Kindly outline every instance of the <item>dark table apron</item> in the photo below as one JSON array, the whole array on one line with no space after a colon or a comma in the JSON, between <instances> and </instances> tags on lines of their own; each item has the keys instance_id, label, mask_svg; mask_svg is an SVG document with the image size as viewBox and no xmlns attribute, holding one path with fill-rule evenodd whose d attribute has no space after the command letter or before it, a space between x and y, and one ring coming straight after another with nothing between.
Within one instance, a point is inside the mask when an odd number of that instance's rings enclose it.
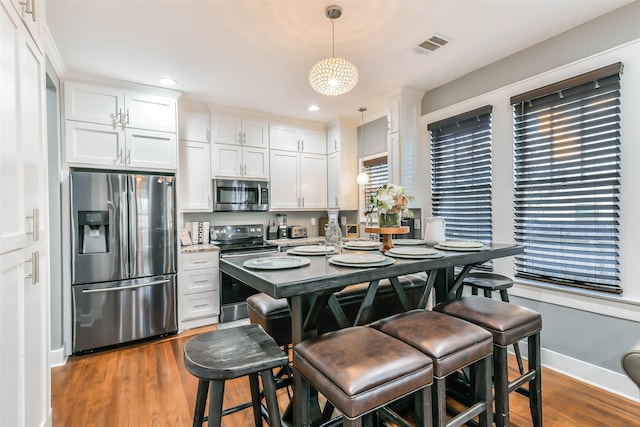
<instances>
[{"instance_id":1,"label":"dark table apron","mask_svg":"<svg viewBox=\"0 0 640 427\"><path fill-rule=\"evenodd\" d=\"M402 288L397 281L397 277L418 272L428 272L428 279L418 306L425 307L432 287L434 288L436 301L442 301L453 297L468 271L474 266L493 259L517 255L524 251L523 246L518 245L493 243L488 250L469 252L442 251L445 257L432 259L405 259L395 258L394 264L382 267L366 268L343 267L330 264L325 256L309 256L310 264L299 268L276 270L254 270L243 267L243 263L254 256L220 259L220 271L229 275L256 289L274 298L288 298L291 312L292 330L292 345L316 335L318 312L328 304L340 322L340 310L335 301L334 293L349 285L370 281L369 289L358 314L356 324L366 324L368 310L375 295L379 279L390 279L405 310L411 309ZM298 376L294 376L294 426L309 426L308 422L301 421L311 419L309 411L310 389L308 383ZM454 275L454 267L463 267L458 274ZM285 256L282 254L272 254L271 256Z\"/></svg>"}]
</instances>

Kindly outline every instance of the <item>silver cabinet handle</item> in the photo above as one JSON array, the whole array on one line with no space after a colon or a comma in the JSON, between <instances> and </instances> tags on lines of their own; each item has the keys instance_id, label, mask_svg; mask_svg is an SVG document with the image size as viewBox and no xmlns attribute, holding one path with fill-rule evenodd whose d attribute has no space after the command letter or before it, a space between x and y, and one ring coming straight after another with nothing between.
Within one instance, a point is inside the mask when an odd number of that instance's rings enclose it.
<instances>
[{"instance_id":1,"label":"silver cabinet handle","mask_svg":"<svg viewBox=\"0 0 640 427\"><path fill-rule=\"evenodd\" d=\"M165 284L169 283L169 280L163 280L157 281L152 282L120 287L111 288L97 289L83 289L82 292L84 294L94 293L111 292L116 292L124 290L135 289L150 286Z\"/></svg>"},{"instance_id":2,"label":"silver cabinet handle","mask_svg":"<svg viewBox=\"0 0 640 427\"><path fill-rule=\"evenodd\" d=\"M39 252L35 251L37 252L32 252L32 257L25 262L31 262L31 274L30 274L24 277L28 279L30 278L32 281L32 285L35 285L39 283Z\"/></svg>"},{"instance_id":3,"label":"silver cabinet handle","mask_svg":"<svg viewBox=\"0 0 640 427\"><path fill-rule=\"evenodd\" d=\"M25 6L25 13L33 15L32 16L33 23L34 22L36 22L36 19L35 0L28 0L23 2L19 2L19 4Z\"/></svg>"},{"instance_id":4,"label":"silver cabinet handle","mask_svg":"<svg viewBox=\"0 0 640 427\"><path fill-rule=\"evenodd\" d=\"M238 142L241 146L243 143L243 135L241 131L238 134L239 139Z\"/></svg>"},{"instance_id":5,"label":"silver cabinet handle","mask_svg":"<svg viewBox=\"0 0 640 427\"><path fill-rule=\"evenodd\" d=\"M301 140L301 151L304 152L304 140Z\"/></svg>"},{"instance_id":6,"label":"silver cabinet handle","mask_svg":"<svg viewBox=\"0 0 640 427\"><path fill-rule=\"evenodd\" d=\"M129 109L127 109L125 115L125 121L124 125L129 125L130 123L130 116Z\"/></svg>"},{"instance_id":7,"label":"silver cabinet handle","mask_svg":"<svg viewBox=\"0 0 640 427\"><path fill-rule=\"evenodd\" d=\"M128 149L127 152L127 156L125 160L125 163L126 165L130 165L131 163L131 149Z\"/></svg>"},{"instance_id":8,"label":"silver cabinet handle","mask_svg":"<svg viewBox=\"0 0 640 427\"><path fill-rule=\"evenodd\" d=\"M245 144L246 146L247 141L246 136L246 132L243 131L242 133L243 135L243 144Z\"/></svg>"},{"instance_id":9,"label":"silver cabinet handle","mask_svg":"<svg viewBox=\"0 0 640 427\"><path fill-rule=\"evenodd\" d=\"M31 234L33 237L34 242L39 240L39 210L38 208L34 208L31 216L26 216L27 219L32 219L32 231L28 232L25 233L27 234Z\"/></svg>"}]
</instances>

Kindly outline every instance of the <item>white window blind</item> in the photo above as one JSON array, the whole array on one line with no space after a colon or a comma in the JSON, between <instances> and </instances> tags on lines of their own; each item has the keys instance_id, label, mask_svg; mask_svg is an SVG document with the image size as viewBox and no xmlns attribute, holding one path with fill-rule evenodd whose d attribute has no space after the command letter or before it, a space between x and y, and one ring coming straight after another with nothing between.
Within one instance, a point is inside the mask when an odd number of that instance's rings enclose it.
<instances>
[{"instance_id":1,"label":"white window blind","mask_svg":"<svg viewBox=\"0 0 640 427\"><path fill-rule=\"evenodd\" d=\"M487 106L427 125L431 136L431 199L433 216L442 217L446 222L446 239L457 239L474 240L489 243L492 237L492 202L491 198L492 186L491 164L492 160L491 139L491 106Z\"/></svg>"},{"instance_id":2,"label":"white window blind","mask_svg":"<svg viewBox=\"0 0 640 427\"><path fill-rule=\"evenodd\" d=\"M546 281L563 285L617 293L622 293L619 276L620 166L620 77L621 65L619 63L511 98L514 111L514 226L516 243L524 245L524 254L516 257L516 276Z\"/></svg>"},{"instance_id":3,"label":"white window blind","mask_svg":"<svg viewBox=\"0 0 640 427\"><path fill-rule=\"evenodd\" d=\"M369 175L369 182L364 186L365 210L368 211L370 206L370 199L371 197L381 185L388 183L388 166L387 155L364 161L363 163L364 171Z\"/></svg>"}]
</instances>

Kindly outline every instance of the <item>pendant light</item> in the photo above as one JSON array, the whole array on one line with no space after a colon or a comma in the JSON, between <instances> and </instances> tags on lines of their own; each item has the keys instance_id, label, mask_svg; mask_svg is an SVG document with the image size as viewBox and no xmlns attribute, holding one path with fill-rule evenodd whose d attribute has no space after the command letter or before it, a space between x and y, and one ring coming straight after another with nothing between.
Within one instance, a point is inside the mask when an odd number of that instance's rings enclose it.
<instances>
[{"instance_id":1,"label":"pendant light","mask_svg":"<svg viewBox=\"0 0 640 427\"><path fill-rule=\"evenodd\" d=\"M332 28L332 57L320 61L313 66L309 74L309 82L312 88L321 94L329 96L335 96L345 94L354 88L358 80L358 70L351 62L343 58L335 58L334 20L340 17L343 9L339 6L333 5L325 8L325 15L331 20Z\"/></svg>"},{"instance_id":2,"label":"pendant light","mask_svg":"<svg viewBox=\"0 0 640 427\"><path fill-rule=\"evenodd\" d=\"M362 136L360 146L360 150L359 169L360 171L356 178L357 183L360 185L365 185L369 182L369 178L368 174L364 171L362 157L363 148L364 144L364 113L367 109L366 107L362 107L357 110L361 112L361 122Z\"/></svg>"}]
</instances>

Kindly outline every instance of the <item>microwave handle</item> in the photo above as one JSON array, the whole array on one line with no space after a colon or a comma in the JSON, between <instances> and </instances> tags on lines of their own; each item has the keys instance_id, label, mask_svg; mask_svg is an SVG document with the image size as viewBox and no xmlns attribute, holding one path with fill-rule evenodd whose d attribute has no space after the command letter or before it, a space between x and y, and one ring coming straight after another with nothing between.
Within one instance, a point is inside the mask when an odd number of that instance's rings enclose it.
<instances>
[{"instance_id":1,"label":"microwave handle","mask_svg":"<svg viewBox=\"0 0 640 427\"><path fill-rule=\"evenodd\" d=\"M262 204L262 195L261 186L262 185L258 184L258 204Z\"/></svg>"}]
</instances>

